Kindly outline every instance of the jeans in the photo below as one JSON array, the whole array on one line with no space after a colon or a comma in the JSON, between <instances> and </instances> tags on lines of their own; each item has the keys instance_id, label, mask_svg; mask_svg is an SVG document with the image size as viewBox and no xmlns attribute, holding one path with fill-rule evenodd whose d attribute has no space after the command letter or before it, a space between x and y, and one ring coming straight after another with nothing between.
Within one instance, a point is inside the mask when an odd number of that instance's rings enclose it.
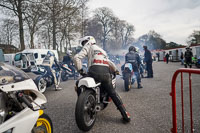
<instances>
[{"instance_id":1,"label":"jeans","mask_svg":"<svg viewBox=\"0 0 200 133\"><path fill-rule=\"evenodd\" d=\"M140 73L138 72L134 72L134 74L132 78L132 83L136 82L135 81L135 77L136 79L138 84L142 83L141 82Z\"/></svg>"},{"instance_id":2,"label":"jeans","mask_svg":"<svg viewBox=\"0 0 200 133\"><path fill-rule=\"evenodd\" d=\"M146 62L147 76L148 77L153 77L153 71L152 66L152 62Z\"/></svg>"}]
</instances>

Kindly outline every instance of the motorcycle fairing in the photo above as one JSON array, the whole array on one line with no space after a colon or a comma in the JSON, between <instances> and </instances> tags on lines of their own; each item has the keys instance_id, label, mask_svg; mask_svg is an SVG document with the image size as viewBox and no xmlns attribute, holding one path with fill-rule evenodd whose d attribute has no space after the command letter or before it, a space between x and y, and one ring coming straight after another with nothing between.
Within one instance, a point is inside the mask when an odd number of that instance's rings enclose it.
<instances>
[{"instance_id":1,"label":"motorcycle fairing","mask_svg":"<svg viewBox=\"0 0 200 133\"><path fill-rule=\"evenodd\" d=\"M31 131L37 120L39 116L39 111L33 111L29 108L28 107L26 108L22 111L17 114L8 120L4 122L4 123L0 125L0 133L2 133L8 130L13 128L12 133L31 133Z\"/></svg>"},{"instance_id":2,"label":"motorcycle fairing","mask_svg":"<svg viewBox=\"0 0 200 133\"><path fill-rule=\"evenodd\" d=\"M67 70L71 72L72 71L67 64L63 64L63 67Z\"/></svg>"},{"instance_id":3,"label":"motorcycle fairing","mask_svg":"<svg viewBox=\"0 0 200 133\"><path fill-rule=\"evenodd\" d=\"M78 86L78 87L83 86L87 86L85 87L91 88L99 86L101 83L98 83L96 84L94 79L91 77L86 77L82 79L80 79Z\"/></svg>"},{"instance_id":4,"label":"motorcycle fairing","mask_svg":"<svg viewBox=\"0 0 200 133\"><path fill-rule=\"evenodd\" d=\"M128 68L132 73L132 64L130 63L126 63L124 68Z\"/></svg>"},{"instance_id":5,"label":"motorcycle fairing","mask_svg":"<svg viewBox=\"0 0 200 133\"><path fill-rule=\"evenodd\" d=\"M28 79L20 82L7 84L7 85L0 86L0 90L2 90L4 92L18 91L29 90L36 94L37 97L34 101L39 104L41 105L42 104L46 103L47 101L46 97L41 93L38 91L37 87L33 81L32 79ZM34 104L33 104L34 107L38 106Z\"/></svg>"}]
</instances>

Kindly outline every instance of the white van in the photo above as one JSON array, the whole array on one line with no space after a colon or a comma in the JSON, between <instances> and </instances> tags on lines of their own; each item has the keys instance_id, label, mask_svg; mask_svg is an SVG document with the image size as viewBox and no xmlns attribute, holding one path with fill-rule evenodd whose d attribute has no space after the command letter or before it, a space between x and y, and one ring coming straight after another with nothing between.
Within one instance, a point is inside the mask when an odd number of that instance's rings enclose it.
<instances>
[{"instance_id":1,"label":"white van","mask_svg":"<svg viewBox=\"0 0 200 133\"><path fill-rule=\"evenodd\" d=\"M59 59L58 54L56 50L42 49L27 49L15 54L14 61L14 66L15 66L25 71L38 71L39 67L38 66L42 65L44 59L47 54L48 51L50 51L54 52L56 58Z\"/></svg>"},{"instance_id":2,"label":"white van","mask_svg":"<svg viewBox=\"0 0 200 133\"><path fill-rule=\"evenodd\" d=\"M14 65L14 58L15 54L4 54L5 62L6 63L10 65Z\"/></svg>"},{"instance_id":3,"label":"white van","mask_svg":"<svg viewBox=\"0 0 200 133\"><path fill-rule=\"evenodd\" d=\"M37 65L41 65L44 59L47 54L48 51L50 51L54 52L56 59L59 60L59 58L57 50L42 49L26 49L21 52L23 53L27 53L25 54L30 53L32 53L34 56L36 65L39 66Z\"/></svg>"}]
</instances>

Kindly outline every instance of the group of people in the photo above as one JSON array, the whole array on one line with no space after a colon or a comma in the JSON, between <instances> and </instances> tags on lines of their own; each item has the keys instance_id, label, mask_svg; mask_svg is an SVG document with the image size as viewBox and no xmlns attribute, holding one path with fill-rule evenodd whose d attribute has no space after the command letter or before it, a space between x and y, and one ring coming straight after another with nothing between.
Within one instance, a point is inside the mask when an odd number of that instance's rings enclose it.
<instances>
[{"instance_id":1,"label":"group of people","mask_svg":"<svg viewBox=\"0 0 200 133\"><path fill-rule=\"evenodd\" d=\"M133 67L134 74L137 80L138 88L143 88L141 84L141 77L143 77L144 69L144 68L141 57L140 57L138 52L134 46L130 46L129 48L129 52L125 55L125 63L131 63L132 65L132 69ZM152 64L152 60L153 62L151 53L148 49L147 46L143 46L145 53L144 52L144 57L143 61L145 64L145 68L147 72L147 76L144 78L153 78L153 73ZM134 82L134 79L131 80L133 80L132 83Z\"/></svg>"},{"instance_id":2,"label":"group of people","mask_svg":"<svg viewBox=\"0 0 200 133\"><path fill-rule=\"evenodd\" d=\"M86 75L82 66L82 62L83 58L87 57L88 61L88 72L87 74L91 77L93 77L96 81L100 82L103 87L107 92L120 112L124 121L126 122L130 122L130 115L126 110L124 105L120 97L115 90L112 85L112 82L111 71L115 73L119 73L118 69L117 68L113 62L109 60L107 54L103 49L96 45L96 43L95 39L91 36L87 36L81 39L81 44L83 47L81 51L77 54L74 56L73 61L75 66L77 70L81 75ZM141 79L139 71L141 63L141 60L139 55L134 46L131 46L128 53L127 53L125 57L125 61L131 63L133 67L133 70L137 78L138 88L142 88L141 81ZM44 65L48 66L48 72L52 74L54 76L55 82L55 86L56 90L61 90L57 83L55 72L53 69L53 66L58 65L57 60L53 54L54 53L48 52L47 55L44 60ZM146 63L147 77L148 78L153 78L152 62L151 53L147 48L147 46L144 46L144 62ZM72 61L72 60L69 53L64 57L63 61L70 65ZM70 68L73 69L75 68Z\"/></svg>"},{"instance_id":3,"label":"group of people","mask_svg":"<svg viewBox=\"0 0 200 133\"><path fill-rule=\"evenodd\" d=\"M191 47L186 47L186 49L185 53L181 52L180 58L181 62L181 65L184 65L186 69L189 65L190 69L192 66L192 62L193 54L190 48ZM168 64L169 60L169 56L170 58L169 53L166 53L165 58L166 63ZM158 59L159 61L159 56Z\"/></svg>"}]
</instances>

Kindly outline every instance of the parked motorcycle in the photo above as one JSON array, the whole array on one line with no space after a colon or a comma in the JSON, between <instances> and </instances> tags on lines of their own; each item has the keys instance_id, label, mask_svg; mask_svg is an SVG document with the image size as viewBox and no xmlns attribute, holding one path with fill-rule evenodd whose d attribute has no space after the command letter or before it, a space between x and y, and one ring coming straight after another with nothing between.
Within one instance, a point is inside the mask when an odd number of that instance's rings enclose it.
<instances>
[{"instance_id":1,"label":"parked motorcycle","mask_svg":"<svg viewBox=\"0 0 200 133\"><path fill-rule=\"evenodd\" d=\"M34 74L40 75L34 80L34 81L38 88L38 90L42 93L44 93L46 91L47 87L54 85L54 77L53 75L48 73L47 69L50 69L46 66L40 66L42 67L44 71L38 72ZM61 76L61 70L60 66L56 66L53 68L56 72L56 76L58 84L58 85L60 84Z\"/></svg>"},{"instance_id":2,"label":"parked motorcycle","mask_svg":"<svg viewBox=\"0 0 200 133\"><path fill-rule=\"evenodd\" d=\"M41 132L48 133L53 133L53 129L52 122L48 115L42 112L44 108L43 104L47 102L46 97L41 93L37 90L37 86L35 84L32 79L31 79L23 72L12 66L7 65L3 63L0 63L0 133L43 133Z\"/></svg>"},{"instance_id":3,"label":"parked motorcycle","mask_svg":"<svg viewBox=\"0 0 200 133\"><path fill-rule=\"evenodd\" d=\"M129 91L131 89L131 85L133 73L132 64L130 63L125 63L122 67L122 71L124 83L125 91Z\"/></svg>"},{"instance_id":4,"label":"parked motorcycle","mask_svg":"<svg viewBox=\"0 0 200 133\"><path fill-rule=\"evenodd\" d=\"M196 67L200 68L200 56L197 60L196 65Z\"/></svg>"},{"instance_id":5,"label":"parked motorcycle","mask_svg":"<svg viewBox=\"0 0 200 133\"><path fill-rule=\"evenodd\" d=\"M84 78L80 79L76 87L76 90L78 97L76 104L75 113L76 123L80 130L84 131L88 131L94 126L96 119L97 115L97 111L98 112L102 110L105 109L110 102L110 99L106 91L102 88L101 83L96 83L93 77L82 77ZM112 82L114 89L116 86L116 76L114 73L112 76Z\"/></svg>"},{"instance_id":6,"label":"parked motorcycle","mask_svg":"<svg viewBox=\"0 0 200 133\"><path fill-rule=\"evenodd\" d=\"M74 67L75 72L74 73L72 69L70 69L70 68L67 64L61 63L62 73L61 74L61 78L63 81L67 81L69 77L73 77L74 79L74 80L78 78L79 76L79 74L75 69Z\"/></svg>"}]
</instances>

